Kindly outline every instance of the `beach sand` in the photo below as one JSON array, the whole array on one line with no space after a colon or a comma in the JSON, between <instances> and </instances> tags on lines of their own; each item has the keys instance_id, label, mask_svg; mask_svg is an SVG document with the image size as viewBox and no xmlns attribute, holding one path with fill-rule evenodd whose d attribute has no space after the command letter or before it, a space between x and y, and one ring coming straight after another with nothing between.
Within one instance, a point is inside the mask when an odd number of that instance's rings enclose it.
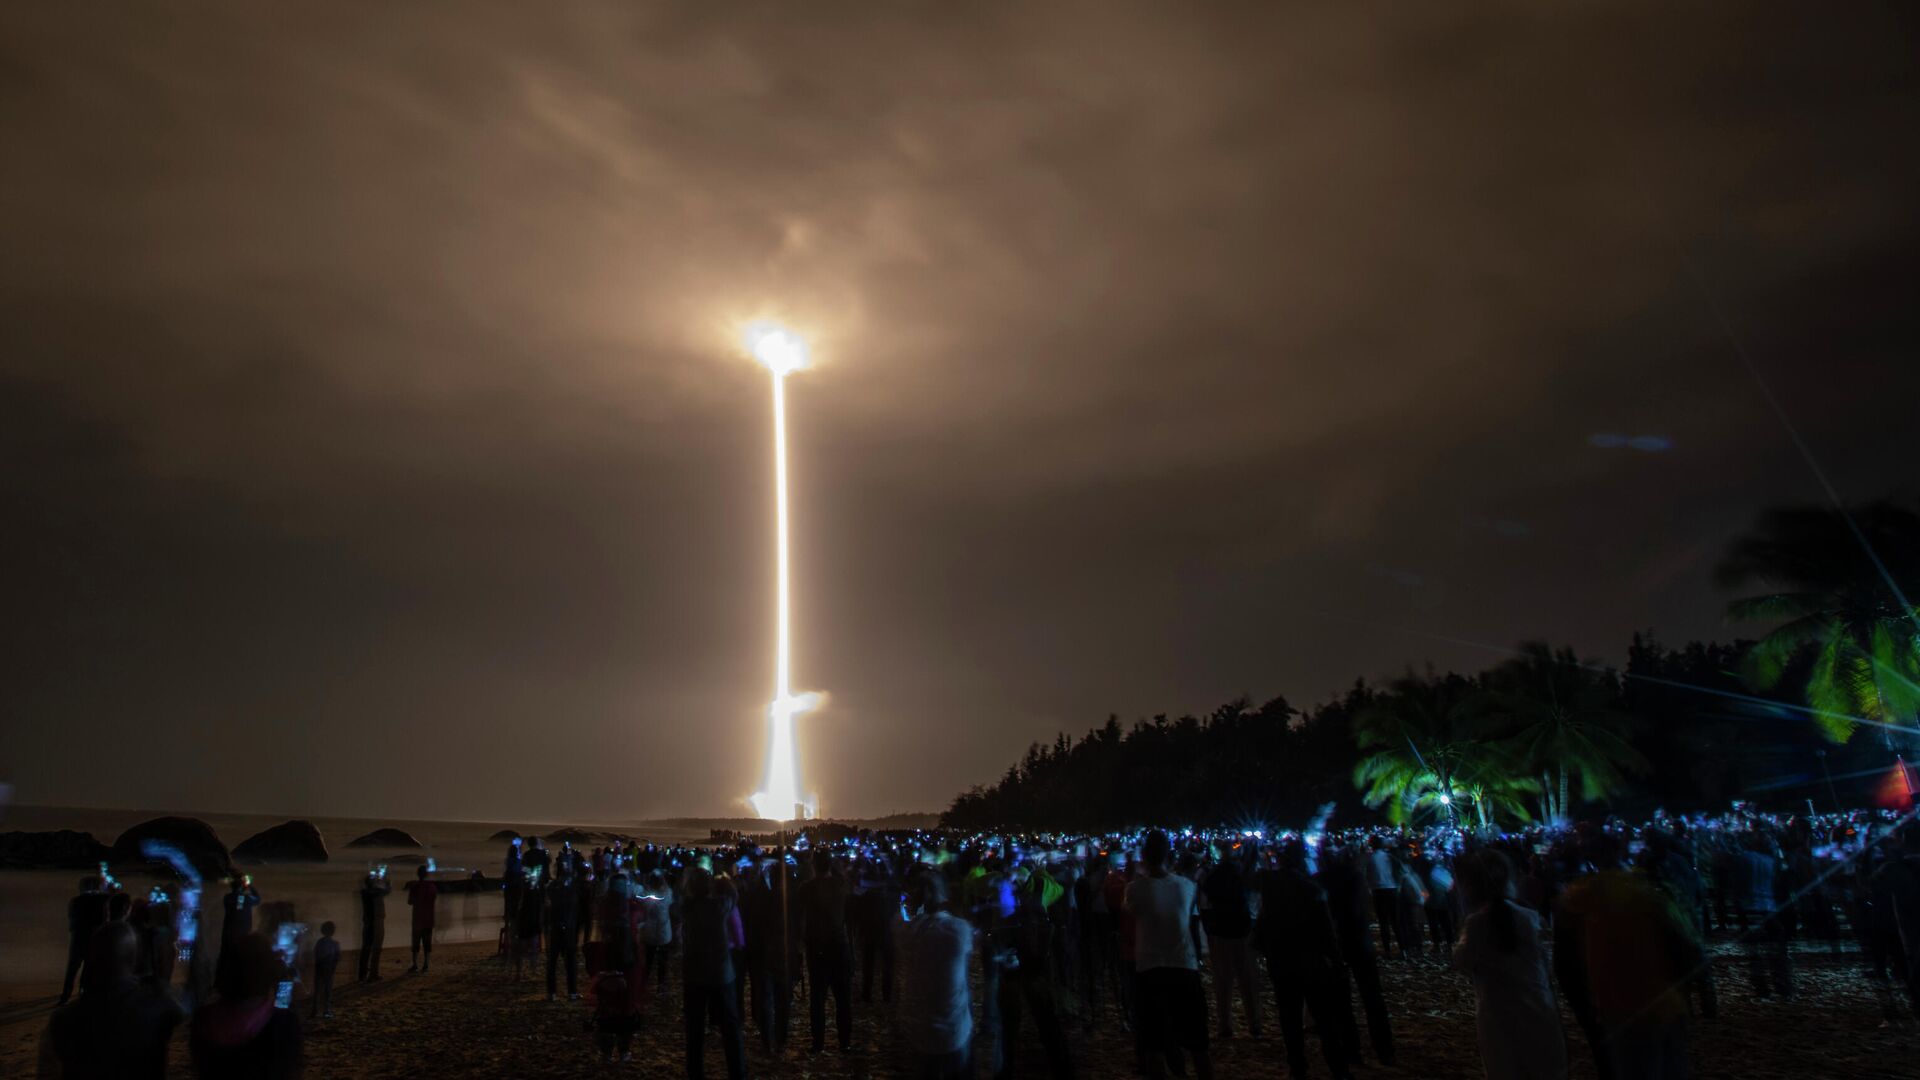
<instances>
[{"instance_id":1,"label":"beach sand","mask_svg":"<svg viewBox=\"0 0 1920 1080\"><path fill-rule=\"evenodd\" d=\"M406 975L404 952L391 949L385 981L339 988L333 1021L306 1021L309 1077L412 1077L424 1074L484 1078L684 1075L680 995L674 987L652 1002L631 1065L600 1062L584 1029L585 1002L546 1002L543 978L515 983L493 946L475 943L442 948L429 975ZM1912 1078L1920 1028L1911 1018L1886 1022L1852 952L1837 960L1812 951L1798 955L1802 991L1795 1002L1752 997L1739 958L1723 947L1719 960L1722 1016L1693 1024L1695 1076L1706 1078ZM1481 1076L1471 993L1464 980L1433 964L1393 962L1383 966L1399 1051L1399 1068L1367 1067L1361 1076L1476 1080ZM784 1056L763 1054L748 1027L749 1075L818 1078L907 1076L893 1040L888 1004L857 1005L855 1033L863 1052L807 1057L805 1002L796 1002L794 1035ZM1109 1006L1096 1033L1076 1026L1071 1037L1079 1076L1132 1076L1132 1046ZM1216 1043L1216 1073L1222 1077L1280 1078L1286 1073L1269 994L1266 1038ZM0 1014L0 1076L29 1076L50 995ZM1046 1076L1044 1059L1029 1026L1020 1048L1020 1072ZM171 1076L190 1077L184 1033L174 1041ZM1575 1078L1595 1076L1578 1034L1574 1034ZM708 1038L708 1074L725 1076L717 1039ZM1325 1075L1316 1045L1309 1051L1314 1076Z\"/></svg>"}]
</instances>

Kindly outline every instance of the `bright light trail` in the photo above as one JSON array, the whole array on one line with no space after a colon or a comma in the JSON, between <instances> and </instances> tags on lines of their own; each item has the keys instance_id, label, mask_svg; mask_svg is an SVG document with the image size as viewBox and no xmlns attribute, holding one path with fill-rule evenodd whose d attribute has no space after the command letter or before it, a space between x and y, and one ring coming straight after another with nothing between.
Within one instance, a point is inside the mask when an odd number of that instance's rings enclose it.
<instances>
[{"instance_id":1,"label":"bright light trail","mask_svg":"<svg viewBox=\"0 0 1920 1080\"><path fill-rule=\"evenodd\" d=\"M175 911L178 960L184 962L190 960L197 935L202 879L194 866L179 848L158 840L149 838L141 841L141 851L144 858L151 860L164 860L172 866L183 883Z\"/></svg>"},{"instance_id":2,"label":"bright light trail","mask_svg":"<svg viewBox=\"0 0 1920 1080\"><path fill-rule=\"evenodd\" d=\"M787 376L807 365L806 344L788 329L760 323L748 329L747 344L755 358L771 372L774 427L777 574L775 688L768 710L770 725L769 753L765 788L751 798L753 806L763 819L788 821L801 814L811 816L815 805L801 796L794 751L793 718L818 706L818 693L793 694L791 686L789 515L784 382Z\"/></svg>"}]
</instances>

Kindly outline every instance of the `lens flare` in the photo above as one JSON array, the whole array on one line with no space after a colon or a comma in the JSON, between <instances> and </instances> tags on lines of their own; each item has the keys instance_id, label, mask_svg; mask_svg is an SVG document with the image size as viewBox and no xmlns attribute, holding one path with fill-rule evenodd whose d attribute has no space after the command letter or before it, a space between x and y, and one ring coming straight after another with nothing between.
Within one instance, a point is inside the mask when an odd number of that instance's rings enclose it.
<instances>
[{"instance_id":1,"label":"lens flare","mask_svg":"<svg viewBox=\"0 0 1920 1080\"><path fill-rule=\"evenodd\" d=\"M821 696L814 693L793 694L791 676L789 521L784 383L786 376L806 366L807 352L804 342L790 331L768 324L758 324L748 329L747 344L753 355L771 371L774 432L776 523L776 635L774 696L768 708L770 734L765 788L750 799L755 810L764 819L783 821L815 814L815 803L802 797L794 751L794 717L817 707Z\"/></svg>"}]
</instances>

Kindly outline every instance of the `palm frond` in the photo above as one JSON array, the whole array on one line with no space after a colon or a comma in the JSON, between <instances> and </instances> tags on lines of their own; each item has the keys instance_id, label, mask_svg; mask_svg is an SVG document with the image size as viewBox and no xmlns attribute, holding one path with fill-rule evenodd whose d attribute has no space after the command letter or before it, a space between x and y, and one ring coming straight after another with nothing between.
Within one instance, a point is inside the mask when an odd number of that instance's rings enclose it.
<instances>
[{"instance_id":1,"label":"palm frond","mask_svg":"<svg viewBox=\"0 0 1920 1080\"><path fill-rule=\"evenodd\" d=\"M1809 674L1806 692L1809 707L1814 710L1815 719L1829 740L1836 743L1844 743L1850 738L1857 725L1852 712L1855 702L1850 689L1844 685L1844 668L1848 639L1837 634L1820 649Z\"/></svg>"},{"instance_id":2,"label":"palm frond","mask_svg":"<svg viewBox=\"0 0 1920 1080\"><path fill-rule=\"evenodd\" d=\"M1725 617L1728 622L1768 622L1786 619L1795 620L1826 613L1831 605L1831 596L1817 592L1794 592L1790 593L1774 593L1736 599L1728 602L1725 609Z\"/></svg>"}]
</instances>

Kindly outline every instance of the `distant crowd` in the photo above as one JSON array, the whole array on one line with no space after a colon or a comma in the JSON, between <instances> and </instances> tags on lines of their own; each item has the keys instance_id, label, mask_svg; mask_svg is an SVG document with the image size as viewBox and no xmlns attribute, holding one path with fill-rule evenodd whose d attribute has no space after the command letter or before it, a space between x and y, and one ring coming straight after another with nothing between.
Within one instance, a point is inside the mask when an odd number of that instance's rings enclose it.
<instances>
[{"instance_id":1,"label":"distant crowd","mask_svg":"<svg viewBox=\"0 0 1920 1080\"><path fill-rule=\"evenodd\" d=\"M1711 941L1737 941L1755 994L1796 996L1792 943L1853 955L1889 1012L1920 1010L1920 825L1887 812L1784 816L1741 812L1499 833L1452 828L1150 829L1100 835L810 832L776 842L674 848L626 841L588 850L513 839L499 879L480 883L503 892L500 961L514 980L544 977L547 1002L577 1001L598 1054L627 1061L648 1020L676 1001L687 1076L704 1076L709 1038L717 1039L728 1077L745 1077L747 1028L769 1054L782 1054L802 1001L807 1054L865 1054L852 1018L878 996L904 1070L917 1077L1009 1076L1029 1036L1056 1078L1082 1072L1069 1031L1116 1024L1130 1035L1138 1074L1212 1076L1214 1041L1277 1028L1290 1075L1347 1077L1362 1061L1397 1062L1382 962L1449 967L1474 987L1485 1074L1496 1079L1564 1076L1580 1052L1608 1079L1688 1076L1690 1023L1719 1009ZM311 940L284 905L264 904L249 878L234 878L223 900L218 952L192 946L197 913L184 917L166 888L133 899L104 877L88 877L71 906L68 984L43 1040L43 1076L163 1076L171 1032L190 1015L192 1063L199 1077L294 1076L302 1067L297 988L310 1018L328 1019L340 948L330 922ZM389 883L382 867L362 882L358 979L379 980ZM411 969L431 965L437 884L423 866L409 885ZM1575 1039L1561 1029L1561 1002L1576 1020ZM1255 985L1270 984L1275 1013Z\"/></svg>"}]
</instances>

